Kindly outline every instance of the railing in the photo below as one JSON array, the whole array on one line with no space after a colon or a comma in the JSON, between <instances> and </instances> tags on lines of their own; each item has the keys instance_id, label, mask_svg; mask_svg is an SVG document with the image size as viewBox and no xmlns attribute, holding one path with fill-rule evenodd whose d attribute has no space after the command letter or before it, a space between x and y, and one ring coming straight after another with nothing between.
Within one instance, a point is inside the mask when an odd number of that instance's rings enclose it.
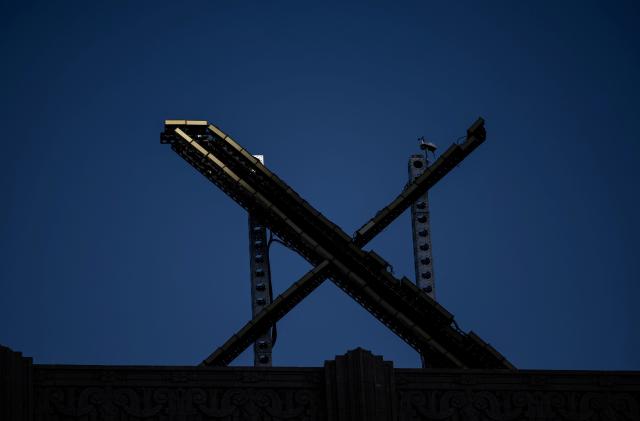
<instances>
[{"instance_id":1,"label":"railing","mask_svg":"<svg viewBox=\"0 0 640 421\"><path fill-rule=\"evenodd\" d=\"M485 420L500 421L514 420L551 421L640 420L640 372L509 370L410 369L394 369L392 363L359 348L324 363L324 367L293 368L117 366L32 365L31 359L0 346L0 420L5 421L95 421L104 420L133 421L277 420L377 421L414 420L469 421Z\"/></svg>"}]
</instances>

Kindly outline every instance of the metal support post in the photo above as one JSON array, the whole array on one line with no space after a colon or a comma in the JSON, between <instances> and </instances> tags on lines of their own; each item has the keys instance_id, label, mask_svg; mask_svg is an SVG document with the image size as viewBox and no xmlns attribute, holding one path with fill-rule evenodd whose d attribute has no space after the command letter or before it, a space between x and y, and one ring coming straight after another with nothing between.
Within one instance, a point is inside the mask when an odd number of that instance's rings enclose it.
<instances>
[{"instance_id":1,"label":"metal support post","mask_svg":"<svg viewBox=\"0 0 640 421\"><path fill-rule=\"evenodd\" d=\"M270 304L272 300L272 288L268 244L266 228L263 220L256 215L249 213L249 235L250 269L252 317L255 318L256 315L262 311L264 307ZM254 343L254 366L259 367L272 367L272 350L274 337L272 328L260 335ZM263 163L263 157L259 155L255 157Z\"/></svg>"},{"instance_id":2,"label":"metal support post","mask_svg":"<svg viewBox=\"0 0 640 421\"><path fill-rule=\"evenodd\" d=\"M415 202L411 205L411 218L416 285L426 294L435 300L435 281L433 269L432 244L431 240L430 219L428 195L428 190ZM425 171L429 164L428 159L421 155L416 154L410 157L408 165L409 181L411 182L420 176ZM421 355L422 368L428 368L429 364L424 355Z\"/></svg>"},{"instance_id":3,"label":"metal support post","mask_svg":"<svg viewBox=\"0 0 640 421\"><path fill-rule=\"evenodd\" d=\"M419 288L432 298L435 299L435 280L433 270L432 245L431 237L428 192L425 192L411 207L411 216L416 284ZM420 176L428 166L428 162L423 155L412 155L409 160L408 170L410 182Z\"/></svg>"}]
</instances>

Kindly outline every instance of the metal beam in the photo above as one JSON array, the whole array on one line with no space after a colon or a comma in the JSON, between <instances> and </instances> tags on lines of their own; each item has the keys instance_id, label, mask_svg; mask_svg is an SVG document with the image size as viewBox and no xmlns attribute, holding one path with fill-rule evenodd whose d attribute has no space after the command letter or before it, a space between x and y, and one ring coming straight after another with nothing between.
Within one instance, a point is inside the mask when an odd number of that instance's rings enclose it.
<instances>
[{"instance_id":1,"label":"metal beam","mask_svg":"<svg viewBox=\"0 0 640 421\"><path fill-rule=\"evenodd\" d=\"M250 281L252 317L254 317L261 312L263 308L272 302L272 294L270 262L266 231L266 226L260 217L250 212L248 220L249 232ZM273 334L274 324L264 331L254 342L254 366L259 367L272 367L272 362Z\"/></svg>"}]
</instances>

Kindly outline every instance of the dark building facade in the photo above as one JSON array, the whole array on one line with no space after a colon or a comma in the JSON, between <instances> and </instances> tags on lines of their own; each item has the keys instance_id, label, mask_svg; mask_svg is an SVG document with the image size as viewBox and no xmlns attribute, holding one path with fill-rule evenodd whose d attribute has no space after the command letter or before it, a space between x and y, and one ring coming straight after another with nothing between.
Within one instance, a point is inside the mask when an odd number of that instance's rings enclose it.
<instances>
[{"instance_id":1,"label":"dark building facade","mask_svg":"<svg viewBox=\"0 0 640 421\"><path fill-rule=\"evenodd\" d=\"M6 347L0 347L0 421L35 420L189 421L218 420L432 420L454 421L509 420L569 420L574 421L613 420L640 421L640 372L517 370L394 369L392 363L361 349L357 349L315 368L287 368L136 366L39 365Z\"/></svg>"}]
</instances>

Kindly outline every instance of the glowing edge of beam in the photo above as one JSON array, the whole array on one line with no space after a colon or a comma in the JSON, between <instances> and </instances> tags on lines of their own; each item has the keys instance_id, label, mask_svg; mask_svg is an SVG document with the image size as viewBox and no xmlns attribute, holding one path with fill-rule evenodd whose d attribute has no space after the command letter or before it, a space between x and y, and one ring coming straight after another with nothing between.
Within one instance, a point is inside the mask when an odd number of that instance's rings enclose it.
<instances>
[{"instance_id":1,"label":"glowing edge of beam","mask_svg":"<svg viewBox=\"0 0 640 421\"><path fill-rule=\"evenodd\" d=\"M303 231L280 210L261 194L254 189L245 181L236 174L213 154L214 153L209 152L187 134L181 128L176 128L175 131L179 136L204 156L217 166L231 178L254 196L258 201L262 203L265 208L275 213L292 229L300 235ZM252 157L254 161L258 161L257 159Z\"/></svg>"}]
</instances>

